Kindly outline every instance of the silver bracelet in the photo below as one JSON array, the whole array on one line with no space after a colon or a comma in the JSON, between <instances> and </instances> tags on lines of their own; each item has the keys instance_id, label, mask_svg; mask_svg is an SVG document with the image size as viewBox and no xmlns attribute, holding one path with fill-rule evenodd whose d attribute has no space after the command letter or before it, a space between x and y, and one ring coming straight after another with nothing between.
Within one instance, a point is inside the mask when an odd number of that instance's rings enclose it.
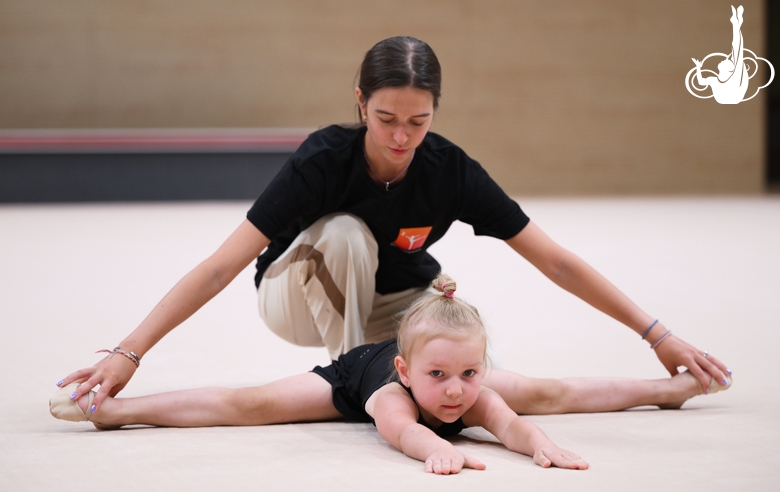
<instances>
[{"instance_id":1,"label":"silver bracelet","mask_svg":"<svg viewBox=\"0 0 780 492\"><path fill-rule=\"evenodd\" d=\"M140 358L133 351L127 352L121 349L121 347L117 346L113 350L105 349L96 351L96 353L107 353L110 355L107 357L112 358L116 354L123 355L136 365L137 368L140 367Z\"/></svg>"}]
</instances>

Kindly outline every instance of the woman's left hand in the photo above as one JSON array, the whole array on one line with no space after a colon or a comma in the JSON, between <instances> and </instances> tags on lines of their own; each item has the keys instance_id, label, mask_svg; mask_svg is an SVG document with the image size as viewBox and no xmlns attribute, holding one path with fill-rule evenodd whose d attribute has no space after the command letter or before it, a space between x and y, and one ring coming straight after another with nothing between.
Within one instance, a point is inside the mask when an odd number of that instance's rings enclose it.
<instances>
[{"instance_id":1,"label":"woman's left hand","mask_svg":"<svg viewBox=\"0 0 780 492\"><path fill-rule=\"evenodd\" d=\"M696 348L677 337L671 335L655 348L656 355L667 370L673 376L678 374L678 367L685 366L699 382L703 391L707 393L712 377L721 385L726 386L725 375L731 375L731 371L719 360L706 352Z\"/></svg>"}]
</instances>

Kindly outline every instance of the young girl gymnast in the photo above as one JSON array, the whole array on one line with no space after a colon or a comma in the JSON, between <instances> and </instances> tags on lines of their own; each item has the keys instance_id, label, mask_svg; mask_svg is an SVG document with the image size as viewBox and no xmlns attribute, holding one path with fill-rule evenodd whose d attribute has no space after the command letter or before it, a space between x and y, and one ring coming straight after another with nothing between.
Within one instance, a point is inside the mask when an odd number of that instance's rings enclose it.
<instances>
[{"instance_id":1,"label":"young girl gymnast","mask_svg":"<svg viewBox=\"0 0 780 492\"><path fill-rule=\"evenodd\" d=\"M508 449L530 456L536 465L585 470L589 465L579 456L556 446L538 427L517 414L615 411L641 405L657 405L663 408L678 408L688 399L703 392L697 380L687 372L660 381L616 379L572 378L558 381L529 379L511 372L487 368L487 333L476 308L454 296L457 284L449 277L441 274L431 283L437 294L419 297L403 316L396 339L356 347L325 368L318 366L310 372L261 386L240 389L210 388L171 392L137 398L107 398L99 409L91 414L94 391L76 400L71 399L79 384L72 383L60 389L49 402L52 415L63 420L90 421L99 429L107 430L135 424L177 427L257 425L346 419L374 423L379 433L398 450L425 463L425 471L440 474L458 473L463 467L485 469L485 464L465 454L443 438L454 435L466 427L481 426L498 438ZM710 393L729 387L712 382Z\"/></svg>"}]
</instances>

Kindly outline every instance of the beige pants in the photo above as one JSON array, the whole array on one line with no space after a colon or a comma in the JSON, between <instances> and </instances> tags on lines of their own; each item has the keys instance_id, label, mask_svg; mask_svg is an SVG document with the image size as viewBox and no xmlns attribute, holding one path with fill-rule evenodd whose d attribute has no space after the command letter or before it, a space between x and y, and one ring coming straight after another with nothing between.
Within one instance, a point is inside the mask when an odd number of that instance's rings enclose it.
<instances>
[{"instance_id":1,"label":"beige pants","mask_svg":"<svg viewBox=\"0 0 780 492\"><path fill-rule=\"evenodd\" d=\"M259 314L273 333L294 344L304 346L326 346L332 359L361 344L380 342L395 336L399 315L424 289L414 288L386 295L375 293L375 274L378 267L377 244L366 224L359 218L346 214L332 214L322 218L301 233L284 253L265 272L258 291Z\"/></svg>"}]
</instances>

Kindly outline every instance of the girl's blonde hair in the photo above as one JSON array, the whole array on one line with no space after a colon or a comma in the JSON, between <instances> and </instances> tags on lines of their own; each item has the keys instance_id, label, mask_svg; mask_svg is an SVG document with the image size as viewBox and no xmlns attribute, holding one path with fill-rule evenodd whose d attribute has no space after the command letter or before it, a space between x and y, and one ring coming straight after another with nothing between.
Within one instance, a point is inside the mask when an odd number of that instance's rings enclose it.
<instances>
[{"instance_id":1,"label":"girl's blonde hair","mask_svg":"<svg viewBox=\"0 0 780 492\"><path fill-rule=\"evenodd\" d=\"M486 354L487 344L487 335L484 325L476 308L464 301L454 296L457 287L455 281L447 275L439 274L430 286L441 295L424 295L414 301L401 319L397 336L398 354L408 362L415 349L436 338L447 338L464 339L475 337L481 339L484 343Z\"/></svg>"}]
</instances>

